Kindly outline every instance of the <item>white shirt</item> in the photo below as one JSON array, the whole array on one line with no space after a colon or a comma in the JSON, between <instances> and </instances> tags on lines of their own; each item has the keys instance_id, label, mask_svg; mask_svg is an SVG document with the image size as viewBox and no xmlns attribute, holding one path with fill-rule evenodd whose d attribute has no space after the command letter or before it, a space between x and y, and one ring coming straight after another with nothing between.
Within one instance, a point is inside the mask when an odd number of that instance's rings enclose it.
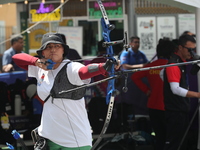
<instances>
[{"instance_id":1,"label":"white shirt","mask_svg":"<svg viewBox=\"0 0 200 150\"><path fill-rule=\"evenodd\" d=\"M84 98L79 100L61 99L54 99L52 104L52 98L50 97L47 102L44 103L43 111L40 125L38 129L39 135L44 137L54 142L55 143L65 147L75 147L88 146L92 146L92 138L90 126L85 106L85 102ZM37 90L39 97L44 101L49 94L54 82L55 77L60 70L65 65L68 60L64 60L57 69L48 71L46 71L35 66L29 66L28 73L29 77L35 77L38 82L37 86ZM85 80L81 80L78 73L79 70L83 65L77 62L72 62L67 65L67 74L70 82L75 85L81 85L90 83L90 79Z\"/></svg>"}]
</instances>

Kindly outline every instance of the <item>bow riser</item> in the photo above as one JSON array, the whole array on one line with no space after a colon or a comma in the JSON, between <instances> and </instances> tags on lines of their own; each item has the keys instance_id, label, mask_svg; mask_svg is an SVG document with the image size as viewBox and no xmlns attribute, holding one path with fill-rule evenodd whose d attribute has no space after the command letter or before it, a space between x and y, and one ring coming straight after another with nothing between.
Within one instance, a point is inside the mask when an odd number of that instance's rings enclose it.
<instances>
[{"instance_id":1,"label":"bow riser","mask_svg":"<svg viewBox=\"0 0 200 150\"><path fill-rule=\"evenodd\" d=\"M104 19L105 18L101 18L101 22L103 30L102 37L103 35L104 41L109 42L110 42L110 36L109 38L110 34L111 30L110 31L109 26L112 26L109 23L108 19L107 21L107 25L106 23ZM107 92L106 101L108 105L109 102L113 92L115 89L114 82L115 84L115 79L110 80L108 82ZM113 59L111 60L116 61L114 57L113 49L112 46L108 46L107 49L108 60L109 59ZM110 76L114 75L114 65L113 65L110 72L109 73Z\"/></svg>"}]
</instances>

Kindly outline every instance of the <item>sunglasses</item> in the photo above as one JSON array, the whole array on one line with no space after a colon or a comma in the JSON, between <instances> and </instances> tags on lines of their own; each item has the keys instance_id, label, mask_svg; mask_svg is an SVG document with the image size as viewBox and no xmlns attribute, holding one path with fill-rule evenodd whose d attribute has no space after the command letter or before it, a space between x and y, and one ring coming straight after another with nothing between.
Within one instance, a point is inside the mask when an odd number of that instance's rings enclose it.
<instances>
[{"instance_id":1,"label":"sunglasses","mask_svg":"<svg viewBox=\"0 0 200 150\"><path fill-rule=\"evenodd\" d=\"M196 48L190 48L183 46L181 47L186 48L189 52L194 51L196 51Z\"/></svg>"}]
</instances>

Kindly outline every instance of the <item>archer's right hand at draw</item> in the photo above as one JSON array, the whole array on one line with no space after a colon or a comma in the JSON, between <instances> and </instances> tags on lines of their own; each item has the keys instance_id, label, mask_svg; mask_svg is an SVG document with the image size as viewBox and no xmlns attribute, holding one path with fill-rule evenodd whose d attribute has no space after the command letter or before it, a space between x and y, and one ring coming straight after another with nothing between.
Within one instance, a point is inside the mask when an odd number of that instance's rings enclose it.
<instances>
[{"instance_id":1,"label":"archer's right hand at draw","mask_svg":"<svg viewBox=\"0 0 200 150\"><path fill-rule=\"evenodd\" d=\"M44 70L49 71L47 70L52 70L55 63L51 60L49 59L41 58L43 59L37 59L37 62L36 60L35 65Z\"/></svg>"}]
</instances>

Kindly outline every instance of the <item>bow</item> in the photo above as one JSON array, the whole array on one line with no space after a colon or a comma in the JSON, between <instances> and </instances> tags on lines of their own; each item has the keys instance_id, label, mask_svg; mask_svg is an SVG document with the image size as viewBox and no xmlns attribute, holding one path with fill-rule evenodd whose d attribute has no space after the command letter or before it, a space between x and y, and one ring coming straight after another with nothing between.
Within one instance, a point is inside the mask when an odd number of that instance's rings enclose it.
<instances>
[{"instance_id":1,"label":"bow","mask_svg":"<svg viewBox=\"0 0 200 150\"><path fill-rule=\"evenodd\" d=\"M109 125L111 118L114 105L114 100L117 93L117 91L115 88L115 77L114 79L115 73L114 64L113 64L111 69L112 70L108 72L112 79L108 81L107 92L106 101L108 105L109 102L108 109L106 117L104 124L104 125L100 134L96 141L91 149L92 150L94 150L101 141L103 137L102 137L105 133ZM124 42L124 40L118 41L111 41L109 35L110 37L110 32L114 29L114 25L111 25L109 22L108 17L103 4L101 0L97 0L97 2L102 13L101 23L102 27L102 31L103 31L102 35L105 41L103 45L105 47L107 47L107 59L111 59L112 61L116 61L115 57L114 59L114 54L112 46L113 45L119 44Z\"/></svg>"},{"instance_id":2,"label":"bow","mask_svg":"<svg viewBox=\"0 0 200 150\"><path fill-rule=\"evenodd\" d=\"M114 62L116 62L116 59L114 58L114 54L113 50L112 45L114 45L126 42L126 46L123 46L127 49L128 48L127 39L126 37L124 40L115 41L111 41L109 35L110 37L110 32L114 29L114 25L112 25L110 24L108 19L107 14L101 0L97 0L99 6L101 10L103 16L101 19L101 23L103 32L102 36L103 36L105 42L104 42L103 46L107 48L107 58L113 61ZM107 94L106 99L107 105L109 102L107 114L104 125L100 134L98 138L93 146L91 150L94 150L101 141L102 139L103 133L104 135L109 125L111 118L114 105L114 100L117 93L117 91L115 88L115 80L116 76L115 74L114 63L111 68L111 71L108 72L111 80L108 81ZM53 63L49 61L45 62L48 63L50 66L49 65L48 69L52 68L54 64L51 64ZM64 92L69 92L67 91L62 91L58 94L60 94ZM77 144L79 148L78 141L77 143ZM125 36L127 35L125 32ZM65 112L67 113L66 109ZM73 131L73 128L72 129Z\"/></svg>"}]
</instances>

